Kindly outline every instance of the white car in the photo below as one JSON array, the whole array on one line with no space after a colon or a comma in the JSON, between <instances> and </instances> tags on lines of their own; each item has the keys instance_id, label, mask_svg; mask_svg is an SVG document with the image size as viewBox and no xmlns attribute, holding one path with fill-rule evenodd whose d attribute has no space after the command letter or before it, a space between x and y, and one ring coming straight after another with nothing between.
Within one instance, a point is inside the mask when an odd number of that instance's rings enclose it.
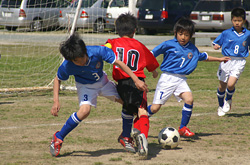
<instances>
[{"instance_id":1,"label":"white car","mask_svg":"<svg viewBox=\"0 0 250 165\"><path fill-rule=\"evenodd\" d=\"M124 13L129 12L129 0L111 0L107 8L106 21L107 21L106 26L108 28L113 29L115 28L115 24L114 24L116 19L117 19L119 15ZM143 0L136 0L135 14L137 14L138 10L138 8L140 5L142 1Z\"/></svg>"},{"instance_id":2,"label":"white car","mask_svg":"<svg viewBox=\"0 0 250 165\"><path fill-rule=\"evenodd\" d=\"M192 11L190 16L193 22L195 22L195 29L198 30L208 30L210 31L219 30L219 31L231 28L232 27L231 16L231 10L235 7L241 6L241 7L245 8L246 12L246 24L244 25L246 28L250 28L249 22L250 20L250 0L200 0Z\"/></svg>"},{"instance_id":3,"label":"white car","mask_svg":"<svg viewBox=\"0 0 250 165\"><path fill-rule=\"evenodd\" d=\"M106 21L106 9L108 5L109 1L110 0L82 0L82 3L80 11L79 16L76 23L76 28L93 28L94 31L99 32L104 32ZM78 0L74 1L74 3L73 1L69 7L65 9L60 11L61 15L59 18L59 23L61 27L65 27L70 28L74 19L78 2Z\"/></svg>"}]
</instances>

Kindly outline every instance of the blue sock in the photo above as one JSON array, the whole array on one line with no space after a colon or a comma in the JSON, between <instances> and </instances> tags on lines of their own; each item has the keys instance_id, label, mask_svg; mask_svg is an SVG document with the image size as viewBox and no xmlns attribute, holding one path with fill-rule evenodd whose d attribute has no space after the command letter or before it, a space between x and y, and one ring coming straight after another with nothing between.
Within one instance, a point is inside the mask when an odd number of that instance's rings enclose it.
<instances>
[{"instance_id":1,"label":"blue sock","mask_svg":"<svg viewBox=\"0 0 250 165\"><path fill-rule=\"evenodd\" d=\"M131 137L131 131L133 123L133 115L129 115L124 113L123 111L122 114L122 123L123 121L122 125L123 133L122 131L122 136L127 137Z\"/></svg>"},{"instance_id":2,"label":"blue sock","mask_svg":"<svg viewBox=\"0 0 250 165\"><path fill-rule=\"evenodd\" d=\"M188 124L191 117L193 105L190 105L185 103L182 110L182 118L181 122L180 129L184 127L184 126L188 126L186 125Z\"/></svg>"},{"instance_id":3,"label":"blue sock","mask_svg":"<svg viewBox=\"0 0 250 165\"><path fill-rule=\"evenodd\" d=\"M151 110L151 106L153 105L149 105L147 108L148 113L148 117L150 117L154 114Z\"/></svg>"},{"instance_id":4,"label":"blue sock","mask_svg":"<svg viewBox=\"0 0 250 165\"><path fill-rule=\"evenodd\" d=\"M224 92L220 92L218 88L217 90L217 95L220 108L221 106L222 108L224 104L225 90Z\"/></svg>"},{"instance_id":5,"label":"blue sock","mask_svg":"<svg viewBox=\"0 0 250 165\"><path fill-rule=\"evenodd\" d=\"M68 119L65 124L62 128L61 131L60 131L56 133L56 137L62 140L64 140L65 136L75 128L81 121L77 116L77 114L75 111Z\"/></svg>"},{"instance_id":6,"label":"blue sock","mask_svg":"<svg viewBox=\"0 0 250 165\"><path fill-rule=\"evenodd\" d=\"M235 91L235 87L231 92L227 87L226 91L227 95L226 96L226 100L231 100L233 95Z\"/></svg>"}]
</instances>

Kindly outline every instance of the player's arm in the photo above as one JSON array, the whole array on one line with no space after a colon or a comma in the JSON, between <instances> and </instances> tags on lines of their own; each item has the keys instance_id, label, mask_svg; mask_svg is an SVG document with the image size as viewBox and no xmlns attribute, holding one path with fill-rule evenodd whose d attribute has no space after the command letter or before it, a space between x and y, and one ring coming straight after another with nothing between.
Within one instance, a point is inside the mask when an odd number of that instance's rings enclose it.
<instances>
[{"instance_id":1,"label":"player's arm","mask_svg":"<svg viewBox=\"0 0 250 165\"><path fill-rule=\"evenodd\" d=\"M58 113L60 109L59 98L59 93L61 81L59 80L57 76L56 76L54 80L53 93L53 99L54 103L51 110L51 114L54 116L58 116Z\"/></svg>"},{"instance_id":2,"label":"player's arm","mask_svg":"<svg viewBox=\"0 0 250 165\"><path fill-rule=\"evenodd\" d=\"M231 58L226 56L220 58L211 56L208 56L206 61L215 61L222 62L226 62L230 60L231 60Z\"/></svg>"},{"instance_id":3,"label":"player's arm","mask_svg":"<svg viewBox=\"0 0 250 165\"><path fill-rule=\"evenodd\" d=\"M148 90L147 85L136 76L126 64L119 60L115 60L115 61L116 62L112 63L120 68L130 76L134 82L137 88L140 90L148 92Z\"/></svg>"},{"instance_id":4,"label":"player's arm","mask_svg":"<svg viewBox=\"0 0 250 165\"><path fill-rule=\"evenodd\" d=\"M158 76L158 72L155 70L151 72L153 77L153 78L157 78Z\"/></svg>"}]
</instances>

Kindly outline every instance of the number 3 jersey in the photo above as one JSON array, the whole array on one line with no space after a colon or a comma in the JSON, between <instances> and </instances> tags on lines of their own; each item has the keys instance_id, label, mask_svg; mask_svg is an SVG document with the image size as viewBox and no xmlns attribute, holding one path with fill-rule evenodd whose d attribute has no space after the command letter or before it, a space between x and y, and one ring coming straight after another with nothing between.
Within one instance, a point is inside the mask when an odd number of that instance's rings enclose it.
<instances>
[{"instance_id":1,"label":"number 3 jersey","mask_svg":"<svg viewBox=\"0 0 250 165\"><path fill-rule=\"evenodd\" d=\"M197 66L199 60L200 61L207 60L208 56L206 52L202 53L200 53L196 46L189 42L185 45L184 46L180 45L176 38L174 38L174 39L166 41L155 47L152 51L155 57L159 56L160 54L164 54L163 61L160 67L161 71L166 72L168 72L174 74L188 75L194 71Z\"/></svg>"},{"instance_id":2,"label":"number 3 jersey","mask_svg":"<svg viewBox=\"0 0 250 165\"><path fill-rule=\"evenodd\" d=\"M248 57L249 55L250 37L250 31L244 28L243 29L241 34L237 33L234 28L233 26L232 28L225 30L213 41L213 44L217 44L221 46L222 46L222 53L224 56L243 57Z\"/></svg>"},{"instance_id":3,"label":"number 3 jersey","mask_svg":"<svg viewBox=\"0 0 250 165\"><path fill-rule=\"evenodd\" d=\"M115 52L116 56L117 59L125 63L133 72L137 77L146 78L146 76L144 73L144 68L145 68L150 72L154 71L159 65L159 64L156 59L150 51L141 43L135 39L133 38L129 38L121 37L123 38L109 39L105 45L110 44L109 47ZM116 66L113 66L113 79L117 81L123 79L131 78L126 73Z\"/></svg>"},{"instance_id":4,"label":"number 3 jersey","mask_svg":"<svg viewBox=\"0 0 250 165\"><path fill-rule=\"evenodd\" d=\"M89 58L89 59L85 65L86 66L80 66L76 65L72 62L67 60L64 61L58 69L57 76L59 80L66 80L68 79L70 75L74 75L75 79L75 81L80 83L83 84L92 84L98 81L103 75L103 61L105 61L111 64L113 64L114 63L116 59L115 55L113 51L106 47L100 46L86 46L87 50L87 54Z\"/></svg>"}]
</instances>

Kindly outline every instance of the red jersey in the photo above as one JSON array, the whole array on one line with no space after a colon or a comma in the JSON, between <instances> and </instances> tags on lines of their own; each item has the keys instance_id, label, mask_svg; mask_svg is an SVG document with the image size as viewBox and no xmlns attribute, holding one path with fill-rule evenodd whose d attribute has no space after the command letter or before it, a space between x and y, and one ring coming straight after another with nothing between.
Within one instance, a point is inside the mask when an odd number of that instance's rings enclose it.
<instances>
[{"instance_id":1,"label":"red jersey","mask_svg":"<svg viewBox=\"0 0 250 165\"><path fill-rule=\"evenodd\" d=\"M159 65L159 64L154 56L146 47L146 46L141 43L135 39L133 38L117 38L115 39L108 39L107 43L110 43L113 51L116 55L117 60L119 60L125 63L133 72L137 77L146 78L146 76L144 73L144 69L146 66L146 69L150 72L154 71ZM128 75L122 70L118 67L114 65L113 67L113 71L112 75L114 80L118 81L118 80L130 78L130 76Z\"/></svg>"}]
</instances>

